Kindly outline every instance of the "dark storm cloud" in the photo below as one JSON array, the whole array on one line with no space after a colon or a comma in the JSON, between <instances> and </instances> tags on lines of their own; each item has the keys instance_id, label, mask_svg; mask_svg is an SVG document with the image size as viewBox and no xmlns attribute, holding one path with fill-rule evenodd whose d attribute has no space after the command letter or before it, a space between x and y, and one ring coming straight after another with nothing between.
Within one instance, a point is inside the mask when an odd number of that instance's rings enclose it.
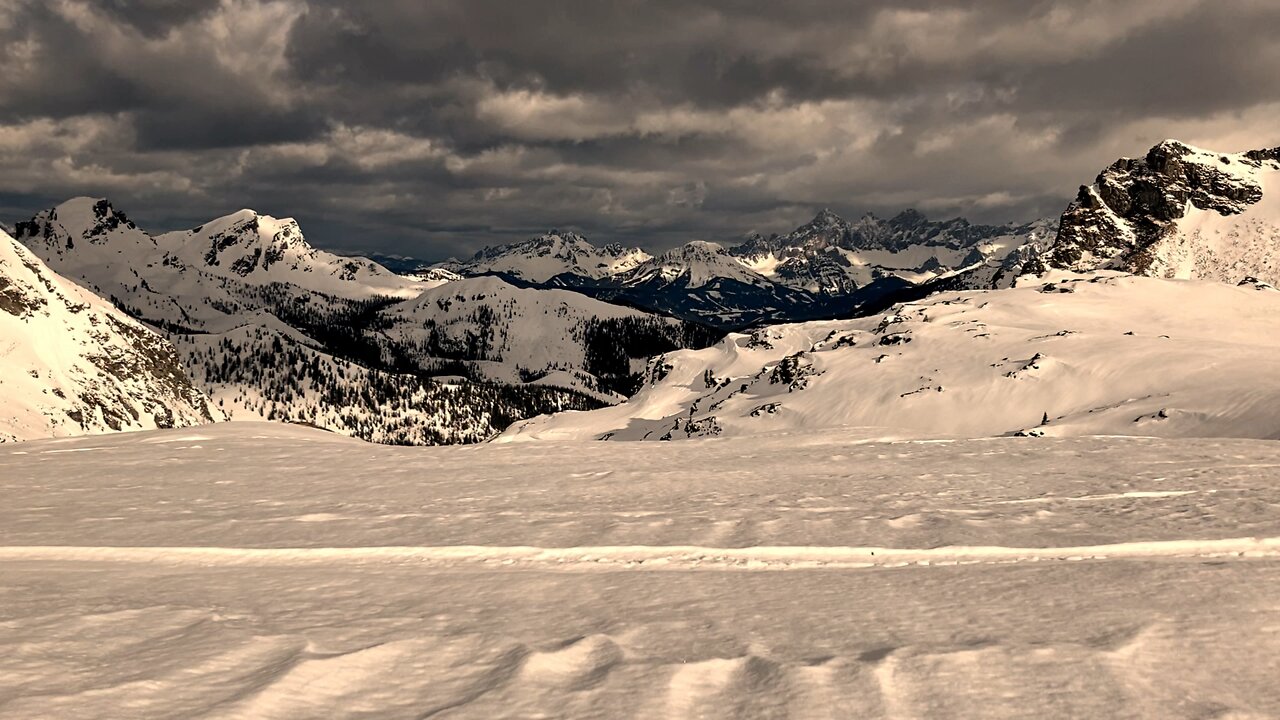
<instances>
[{"instance_id":1,"label":"dark storm cloud","mask_svg":"<svg viewBox=\"0 0 1280 720\"><path fill-rule=\"evenodd\" d=\"M313 241L439 257L557 227L657 248L693 238L732 239L749 230L783 231L823 205L848 214L919 207L934 216L963 214L979 221L1025 220L1058 212L1075 189L1118 155L1134 155L1169 135L1224 150L1280 144L1273 118L1280 105L1279 6L1263 0L1043 0L709 1L481 0L16 0L0 9L0 196L7 212L20 201L51 203L73 193L111 195L134 216L157 225L187 225L244 206L298 218Z\"/></svg>"},{"instance_id":2,"label":"dark storm cloud","mask_svg":"<svg viewBox=\"0 0 1280 720\"><path fill-rule=\"evenodd\" d=\"M218 0L101 0L101 7L110 16L130 25L148 36L162 35L179 26L212 12L218 7Z\"/></svg>"}]
</instances>

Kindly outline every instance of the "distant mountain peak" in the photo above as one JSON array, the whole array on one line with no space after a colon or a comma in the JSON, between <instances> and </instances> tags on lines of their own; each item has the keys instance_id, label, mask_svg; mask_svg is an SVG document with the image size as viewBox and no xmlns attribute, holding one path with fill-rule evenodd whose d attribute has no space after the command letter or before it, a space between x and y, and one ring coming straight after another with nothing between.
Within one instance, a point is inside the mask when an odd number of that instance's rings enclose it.
<instances>
[{"instance_id":1,"label":"distant mountain peak","mask_svg":"<svg viewBox=\"0 0 1280 720\"><path fill-rule=\"evenodd\" d=\"M924 213L914 208L909 208L900 212L892 218L889 222L895 225L913 227L928 223L929 219Z\"/></svg>"},{"instance_id":2,"label":"distant mountain peak","mask_svg":"<svg viewBox=\"0 0 1280 720\"><path fill-rule=\"evenodd\" d=\"M830 209L825 207L818 211L811 222L811 224L841 224L845 221L842 217Z\"/></svg>"},{"instance_id":3,"label":"distant mountain peak","mask_svg":"<svg viewBox=\"0 0 1280 720\"><path fill-rule=\"evenodd\" d=\"M545 282L559 275L572 275L594 279L603 278L630 270L651 257L640 248L626 247L616 243L599 246L593 244L580 234L553 229L542 235L512 243L487 247L480 250L467 261L442 263L437 266L466 275L477 275L487 273L501 273L532 282Z\"/></svg>"}]
</instances>

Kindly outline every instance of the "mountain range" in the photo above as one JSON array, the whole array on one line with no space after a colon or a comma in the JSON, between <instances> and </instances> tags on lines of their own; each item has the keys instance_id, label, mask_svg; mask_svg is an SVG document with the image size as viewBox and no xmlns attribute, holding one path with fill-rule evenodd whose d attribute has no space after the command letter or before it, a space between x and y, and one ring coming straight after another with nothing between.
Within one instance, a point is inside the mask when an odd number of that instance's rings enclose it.
<instances>
[{"instance_id":1,"label":"mountain range","mask_svg":"<svg viewBox=\"0 0 1280 720\"><path fill-rule=\"evenodd\" d=\"M597 248L580 235L555 231L528 241L486 248L467 261L449 261L431 267L467 276L494 275L538 287L565 287L599 298L727 329L739 329L767 322L792 321L847 315L882 306L932 283L962 275L977 277L986 271L984 281L996 288L1019 273L1022 249L1047 247L1057 228L1051 219L1020 225L974 225L962 219L933 222L917 211L907 211L887 220L869 214L851 222L824 208L813 220L784 235L751 234L739 244L727 245L696 240L653 257L641 249L612 244Z\"/></svg>"},{"instance_id":2,"label":"mountain range","mask_svg":"<svg viewBox=\"0 0 1280 720\"><path fill-rule=\"evenodd\" d=\"M16 225L0 260L0 319L7 323L4 379L12 387L0 412L0 439L179 425L227 418L296 421L387 444L479 442L535 415L580 410L518 424L507 437L671 438L847 424L888 424L910 433L1220 432L1267 434L1270 386L1236 382L1252 368L1269 367L1269 332L1280 265L1279 150L1222 154L1166 140L1139 158L1117 160L1081 191L1059 219L997 226L930 220L916 211L849 221L827 210L785 235L752 234L732 245L696 240L658 254L557 231L434 266L387 258L398 272L364 258L342 257L311 247L295 221L242 210L187 230L149 234L106 199L74 198ZM1165 318L1162 309L1198 304L1220 316L1249 318L1249 329L1209 331L1201 314ZM1194 390L1205 385L1230 389L1209 397ZM1225 342L1237 355L1219 356Z\"/></svg>"},{"instance_id":3,"label":"mountain range","mask_svg":"<svg viewBox=\"0 0 1280 720\"><path fill-rule=\"evenodd\" d=\"M189 230L153 235L143 230L105 199L74 198L15 226L18 240L56 272L79 283L171 341L192 381L233 419L269 419L308 423L374 441L406 444L474 442L488 438L516 419L554 410L594 408L621 400L653 352L715 341L719 335L681 321L608 304L566 291L536 291L513 286L496 278L462 279L443 271L403 277L365 259L339 257L309 246L296 222L242 210Z\"/></svg>"}]
</instances>

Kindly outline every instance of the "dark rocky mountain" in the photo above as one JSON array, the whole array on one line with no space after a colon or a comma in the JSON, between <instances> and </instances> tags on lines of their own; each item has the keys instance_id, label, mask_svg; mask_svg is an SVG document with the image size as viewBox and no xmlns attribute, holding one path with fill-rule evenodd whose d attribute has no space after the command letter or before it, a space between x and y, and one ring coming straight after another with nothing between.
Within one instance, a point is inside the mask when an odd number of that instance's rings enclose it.
<instances>
[{"instance_id":1,"label":"dark rocky mountain","mask_svg":"<svg viewBox=\"0 0 1280 720\"><path fill-rule=\"evenodd\" d=\"M1229 154L1200 149L1169 139L1153 147L1142 158L1122 158L1103 170L1092 185L1081 187L1077 197L1062 216L1058 237L1044 260L1047 266L1080 271L1104 268L1160 277L1201 278L1235 282L1250 274L1272 283L1280 279L1280 193L1270 189L1280 177L1280 148Z\"/></svg>"}]
</instances>

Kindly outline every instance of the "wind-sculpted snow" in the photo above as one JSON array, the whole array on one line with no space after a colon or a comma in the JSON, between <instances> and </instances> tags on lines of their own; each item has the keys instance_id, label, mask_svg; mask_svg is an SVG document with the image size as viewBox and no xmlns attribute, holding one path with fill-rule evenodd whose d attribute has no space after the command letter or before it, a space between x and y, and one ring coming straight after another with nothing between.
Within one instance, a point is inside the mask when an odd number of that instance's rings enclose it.
<instances>
[{"instance_id":1,"label":"wind-sculpted snow","mask_svg":"<svg viewBox=\"0 0 1280 720\"><path fill-rule=\"evenodd\" d=\"M444 448L379 447L299 426L231 423L191 429L26 443L0 450L7 499L0 512L0 691L0 717L146 718L567 717L712 718L821 717L1273 717L1280 713L1276 619L1280 610L1280 444L1252 439L1022 438L893 442L845 430L660 444L551 443Z\"/></svg>"},{"instance_id":2,"label":"wind-sculpted snow","mask_svg":"<svg viewBox=\"0 0 1280 720\"><path fill-rule=\"evenodd\" d=\"M648 385L623 404L586 413L566 413L529 420L510 429L501 440L564 439L667 440L845 426L881 427L902 437L986 436L1018 433L1055 436L1095 434L1280 438L1280 295L1267 285L1161 280L1105 273L1089 275L1062 274L1024 281L1019 288L991 291L949 291L868 318L777 326L730 336L714 348L667 354L652 363Z\"/></svg>"}]
</instances>

